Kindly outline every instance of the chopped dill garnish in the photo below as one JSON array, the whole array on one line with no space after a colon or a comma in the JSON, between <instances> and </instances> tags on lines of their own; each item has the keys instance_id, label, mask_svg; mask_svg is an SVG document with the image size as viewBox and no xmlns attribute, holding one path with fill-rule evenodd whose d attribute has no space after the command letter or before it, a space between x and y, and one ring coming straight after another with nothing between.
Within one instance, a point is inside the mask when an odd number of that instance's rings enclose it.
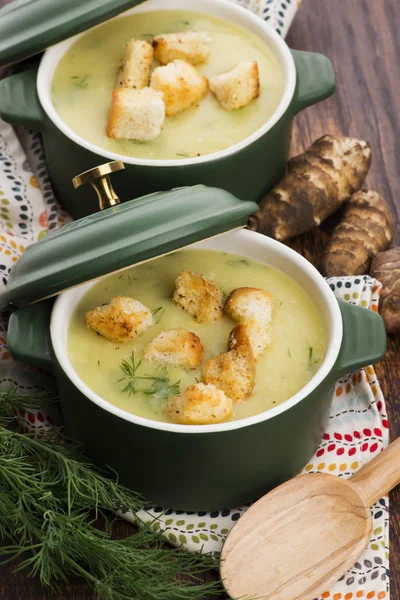
<instances>
[{"instance_id":1,"label":"chopped dill garnish","mask_svg":"<svg viewBox=\"0 0 400 600\"><path fill-rule=\"evenodd\" d=\"M233 266L231 267L237 268L241 266L239 265L249 265L249 264L248 260L244 259L231 259L226 261L228 265Z\"/></svg>"},{"instance_id":2,"label":"chopped dill garnish","mask_svg":"<svg viewBox=\"0 0 400 600\"><path fill-rule=\"evenodd\" d=\"M310 366L312 365L313 361L313 347L309 346L308 351L308 361Z\"/></svg>"},{"instance_id":3,"label":"chopped dill garnish","mask_svg":"<svg viewBox=\"0 0 400 600\"><path fill-rule=\"evenodd\" d=\"M197 377L195 377L195 381L196 383L200 383L200 379Z\"/></svg>"},{"instance_id":4,"label":"chopped dill garnish","mask_svg":"<svg viewBox=\"0 0 400 600\"><path fill-rule=\"evenodd\" d=\"M179 380L174 383L171 382L166 366L161 367L157 367L155 375L138 375L137 372L142 364L142 360L136 361L133 350L130 357L121 361L120 368L124 375L118 382L126 382L125 386L121 391L130 395L134 395L138 392L142 392L146 395L156 396L159 399L166 399L173 395L180 394L180 382ZM140 381L147 381L151 382L150 387L139 386Z\"/></svg>"},{"instance_id":5,"label":"chopped dill garnish","mask_svg":"<svg viewBox=\"0 0 400 600\"><path fill-rule=\"evenodd\" d=\"M279 307L281 307L283 305L283 301L280 301Z\"/></svg>"},{"instance_id":6,"label":"chopped dill garnish","mask_svg":"<svg viewBox=\"0 0 400 600\"><path fill-rule=\"evenodd\" d=\"M291 353L289 347L287 351L289 356L290 357L291 357Z\"/></svg>"},{"instance_id":7,"label":"chopped dill garnish","mask_svg":"<svg viewBox=\"0 0 400 600\"><path fill-rule=\"evenodd\" d=\"M97 363L98 366L100 366L100 360L98 360Z\"/></svg>"},{"instance_id":8,"label":"chopped dill garnish","mask_svg":"<svg viewBox=\"0 0 400 600\"><path fill-rule=\"evenodd\" d=\"M163 316L165 311L165 308L162 306L156 308L151 311L153 316L155 319L156 324L158 324Z\"/></svg>"},{"instance_id":9,"label":"chopped dill garnish","mask_svg":"<svg viewBox=\"0 0 400 600\"><path fill-rule=\"evenodd\" d=\"M143 37L151 38L155 36L154 35L153 33L143 33L142 36Z\"/></svg>"},{"instance_id":10,"label":"chopped dill garnish","mask_svg":"<svg viewBox=\"0 0 400 600\"><path fill-rule=\"evenodd\" d=\"M176 152L177 156L184 157L190 157L190 155L188 153L184 152L177 152L177 154Z\"/></svg>"},{"instance_id":11,"label":"chopped dill garnish","mask_svg":"<svg viewBox=\"0 0 400 600\"><path fill-rule=\"evenodd\" d=\"M80 80L75 83L76 86L80 88L84 88L88 87L87 78L88 80L88 76L87 74L80 79Z\"/></svg>"},{"instance_id":12,"label":"chopped dill garnish","mask_svg":"<svg viewBox=\"0 0 400 600\"><path fill-rule=\"evenodd\" d=\"M308 348L308 368L313 371L314 371L314 365L319 364L321 361L321 357L316 357L314 353L314 349L309 343L307 339L306 340Z\"/></svg>"}]
</instances>

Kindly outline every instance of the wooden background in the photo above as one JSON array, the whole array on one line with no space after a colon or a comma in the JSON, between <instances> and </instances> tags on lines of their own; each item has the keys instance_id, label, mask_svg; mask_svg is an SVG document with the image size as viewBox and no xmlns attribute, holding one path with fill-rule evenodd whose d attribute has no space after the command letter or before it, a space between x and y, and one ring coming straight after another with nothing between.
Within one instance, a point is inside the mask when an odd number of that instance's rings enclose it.
<instances>
[{"instance_id":1,"label":"wooden background","mask_svg":"<svg viewBox=\"0 0 400 600\"><path fill-rule=\"evenodd\" d=\"M289 46L296 49L325 53L333 62L337 76L337 91L334 97L301 113L295 120L292 153L301 151L318 137L327 133L365 138L371 143L373 155L372 165L367 181L368 186L384 195L391 205L396 225L394 244L400 245L400 182L400 150L397 146L400 139L400 0L304 0L287 38ZM0 598L10 600L49 600L53 597L68 600L93 600L94 596L86 585L79 580L73 581L62 595L54 596L43 590L38 583L26 577L24 573L13 574L11 565L0 567ZM400 415L398 410L400 390L400 336L391 336L388 341L388 351L385 360L376 366L387 404L392 439L400 435ZM400 487L391 494L390 522L391 592L391 600L400 600ZM321 229L298 239L291 245L317 265L335 217ZM116 534L121 537L132 533L132 527L122 521L117 527ZM7 1L0 0L0 6Z\"/></svg>"}]
</instances>

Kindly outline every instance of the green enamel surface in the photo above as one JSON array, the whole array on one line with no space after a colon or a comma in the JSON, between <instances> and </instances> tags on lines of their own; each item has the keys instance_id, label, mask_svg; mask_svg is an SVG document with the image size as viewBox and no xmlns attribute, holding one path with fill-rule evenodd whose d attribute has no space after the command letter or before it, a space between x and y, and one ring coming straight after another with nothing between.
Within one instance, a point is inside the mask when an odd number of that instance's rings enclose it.
<instances>
[{"instance_id":1,"label":"green enamel surface","mask_svg":"<svg viewBox=\"0 0 400 600\"><path fill-rule=\"evenodd\" d=\"M24 254L14 266L4 293L0 297L1 304L11 303L21 306L101 276L172 251L205 239L245 225L249 216L259 208L255 203L242 201L225 191L199 185L191 187L156 193L93 214L72 223L29 246Z\"/></svg>"},{"instance_id":2,"label":"green enamel surface","mask_svg":"<svg viewBox=\"0 0 400 600\"><path fill-rule=\"evenodd\" d=\"M173 433L148 428L129 423L102 410L79 393L61 371L58 375L62 411L68 434L84 442L86 453L99 465L107 464L116 469L122 482L143 494L150 502L160 506L184 510L211 510L237 506L260 497L270 489L297 474L315 452L327 422L333 391L333 383L325 382L315 392L291 409L274 418L252 426L214 434L197 434ZM157 477L155 477L148 464L157 464ZM200 539L200 532L187 535ZM140 456L142 460L132 461L132 456Z\"/></svg>"},{"instance_id":3,"label":"green enamel surface","mask_svg":"<svg viewBox=\"0 0 400 600\"><path fill-rule=\"evenodd\" d=\"M16 311L10 321L8 339L12 354L16 358L54 371L57 377L62 410L67 433L83 443L87 454L98 464L112 466L119 474L121 482L141 493L152 503L171 508L191 511L220 509L237 506L260 497L270 489L297 474L315 452L328 420L335 380L340 374L374 362L383 356L385 346L382 319L372 311L340 302L345 333L338 359L331 373L313 392L292 408L271 419L251 426L224 432L199 434L175 433L139 426L121 419L98 407L79 392L65 375L57 363L52 362L49 338L49 322L51 303L42 302ZM193 522L185 526L189 536L196 544L201 542L199 529L202 522ZM148 465L157 464L157 477ZM140 460L132 461L132 456L139 456Z\"/></svg>"},{"instance_id":4,"label":"green enamel surface","mask_svg":"<svg viewBox=\"0 0 400 600\"><path fill-rule=\"evenodd\" d=\"M36 88L37 68L33 68L12 75L4 79L0 80L0 115L5 121L15 125L19 125L30 128L37 131L43 131L50 124L40 103Z\"/></svg>"},{"instance_id":5,"label":"green enamel surface","mask_svg":"<svg viewBox=\"0 0 400 600\"><path fill-rule=\"evenodd\" d=\"M141 0L81 0L15 0L10 4L4 7L0 12L0 66L21 60L42 51L48 47L102 22L140 3Z\"/></svg>"},{"instance_id":6,"label":"green enamel surface","mask_svg":"<svg viewBox=\"0 0 400 600\"><path fill-rule=\"evenodd\" d=\"M291 105L292 114L296 114L305 108L327 98L333 94L336 88L334 71L331 61L324 55L317 53L305 52L292 50L292 55L296 66L297 78L296 90Z\"/></svg>"},{"instance_id":7,"label":"green enamel surface","mask_svg":"<svg viewBox=\"0 0 400 600\"><path fill-rule=\"evenodd\" d=\"M50 317L53 304L53 300L47 300L17 311L12 314L10 318L7 334L7 343L10 353L25 363L34 365L50 372L55 368L56 362L54 356L50 339Z\"/></svg>"},{"instance_id":8,"label":"green enamel surface","mask_svg":"<svg viewBox=\"0 0 400 600\"><path fill-rule=\"evenodd\" d=\"M346 302L339 300L339 305L341 310L343 322L343 328L345 333L337 361L330 375L333 380L344 374L376 362L385 356L386 349L386 332L383 320L381 316L372 310L350 304Z\"/></svg>"}]
</instances>

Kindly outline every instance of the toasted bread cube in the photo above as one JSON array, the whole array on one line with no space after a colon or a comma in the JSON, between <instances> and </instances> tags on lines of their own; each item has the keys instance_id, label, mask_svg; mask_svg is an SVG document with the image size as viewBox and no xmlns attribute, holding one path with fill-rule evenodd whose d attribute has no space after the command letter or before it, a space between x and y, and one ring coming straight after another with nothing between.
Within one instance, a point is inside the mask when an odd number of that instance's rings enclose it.
<instances>
[{"instance_id":1,"label":"toasted bread cube","mask_svg":"<svg viewBox=\"0 0 400 600\"><path fill-rule=\"evenodd\" d=\"M154 53L152 45L145 41L132 39L126 46L117 78L117 87L128 88L139 90L148 86L153 58Z\"/></svg>"},{"instance_id":2,"label":"toasted bread cube","mask_svg":"<svg viewBox=\"0 0 400 600\"><path fill-rule=\"evenodd\" d=\"M165 408L166 415L173 421L180 424L195 425L215 424L228 419L232 415L233 409L233 404L232 399L226 396L223 391L212 385L207 385L200 383L188 387L182 394L170 398Z\"/></svg>"},{"instance_id":3,"label":"toasted bread cube","mask_svg":"<svg viewBox=\"0 0 400 600\"><path fill-rule=\"evenodd\" d=\"M212 282L203 276L187 270L180 273L175 282L175 290L172 298L175 303L182 308L192 316L199 322L216 322L222 315L223 295L220 289Z\"/></svg>"},{"instance_id":4,"label":"toasted bread cube","mask_svg":"<svg viewBox=\"0 0 400 600\"><path fill-rule=\"evenodd\" d=\"M153 72L151 78L151 88L163 93L166 113L167 116L173 116L189 108L204 97L208 89L208 82L206 78L200 75L192 65L187 62L180 60L175 60L167 65L156 68Z\"/></svg>"},{"instance_id":5,"label":"toasted bread cube","mask_svg":"<svg viewBox=\"0 0 400 600\"><path fill-rule=\"evenodd\" d=\"M185 367L194 368L201 362L203 354L203 347L198 336L191 332L181 329L172 329L162 332L157 336L146 346L144 356L146 360L155 360Z\"/></svg>"},{"instance_id":6,"label":"toasted bread cube","mask_svg":"<svg viewBox=\"0 0 400 600\"><path fill-rule=\"evenodd\" d=\"M239 324L231 331L229 339L229 350L236 348L244 343L248 343L252 350L255 359L257 360L262 354L271 342L269 327L264 325L260 325L257 321L251 320Z\"/></svg>"},{"instance_id":7,"label":"toasted bread cube","mask_svg":"<svg viewBox=\"0 0 400 600\"><path fill-rule=\"evenodd\" d=\"M234 400L235 402L247 399L251 396L255 382L256 368L254 356L249 343L242 343L241 345L206 362L203 367L203 379L206 384L212 384L224 391L226 395Z\"/></svg>"},{"instance_id":8,"label":"toasted bread cube","mask_svg":"<svg viewBox=\"0 0 400 600\"><path fill-rule=\"evenodd\" d=\"M246 287L237 288L231 292L226 301L224 307L224 311L234 319L240 323L251 321L255 321L262 325L270 325L272 319L273 297L270 293L262 289Z\"/></svg>"},{"instance_id":9,"label":"toasted bread cube","mask_svg":"<svg viewBox=\"0 0 400 600\"><path fill-rule=\"evenodd\" d=\"M86 320L87 326L102 336L114 342L127 342L132 340L145 331L152 323L152 314L150 310L138 301L130 297L120 296L116 296L111 299L110 303L94 308L86 313Z\"/></svg>"},{"instance_id":10,"label":"toasted bread cube","mask_svg":"<svg viewBox=\"0 0 400 600\"><path fill-rule=\"evenodd\" d=\"M141 90L136 90L124 88L118 88L113 91L112 103L109 117L107 134L110 138L135 140L143 142L153 140L159 136L165 119L165 108L162 94L150 88L145 88Z\"/></svg>"},{"instance_id":11,"label":"toasted bread cube","mask_svg":"<svg viewBox=\"0 0 400 600\"><path fill-rule=\"evenodd\" d=\"M226 300L224 307L224 311L240 323L231 331L229 342L229 349L235 348L243 343L247 340L249 343L256 361L271 342L270 335L272 317L273 301L273 296L268 292L261 289L244 287L233 290Z\"/></svg>"},{"instance_id":12,"label":"toasted bread cube","mask_svg":"<svg viewBox=\"0 0 400 600\"><path fill-rule=\"evenodd\" d=\"M241 62L231 71L210 78L209 83L211 92L215 95L218 101L225 110L232 111L247 105L255 98L259 96L259 78L258 65L255 60L254 62Z\"/></svg>"},{"instance_id":13,"label":"toasted bread cube","mask_svg":"<svg viewBox=\"0 0 400 600\"><path fill-rule=\"evenodd\" d=\"M152 43L154 50L154 57L161 63L165 65L177 59L184 60L193 65L196 65L207 61L210 54L210 37L206 32L188 31L175 33L158 35L153 38Z\"/></svg>"}]
</instances>

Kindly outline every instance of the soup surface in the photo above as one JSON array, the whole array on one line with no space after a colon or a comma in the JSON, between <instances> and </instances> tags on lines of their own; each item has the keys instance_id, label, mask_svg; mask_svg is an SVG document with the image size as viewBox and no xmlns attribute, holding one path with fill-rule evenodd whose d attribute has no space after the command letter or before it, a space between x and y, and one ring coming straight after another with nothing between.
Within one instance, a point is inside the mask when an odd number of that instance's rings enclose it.
<instances>
[{"instance_id":1,"label":"soup surface","mask_svg":"<svg viewBox=\"0 0 400 600\"><path fill-rule=\"evenodd\" d=\"M321 317L308 295L289 277L277 270L245 256L212 250L183 250L105 278L95 284L83 297L75 309L71 318L68 335L68 352L73 367L80 378L95 392L107 401L124 410L146 418L169 422L163 411L169 395L184 390L201 379L201 367L191 370L177 366L165 365L169 383L160 387L154 394L150 379L138 380L138 392L129 395L124 389L127 382L121 369L121 360L130 360L133 351L136 363L143 358L145 345L163 330L174 328L184 328L198 335L204 347L203 362L227 350L228 336L236 322L224 315L217 323L199 323L171 300L175 279L182 270L190 269L210 279L227 295L235 288L245 286L263 288L274 295L272 326L272 343L258 360L255 386L250 400L235 403L233 419L241 419L267 410L286 400L300 390L314 375L324 357L324 329ZM131 296L153 310L153 325L133 341L125 343L114 343L98 335L86 326L85 315L88 310L107 302L115 295ZM138 376L160 376L161 362L143 360L137 371Z\"/></svg>"},{"instance_id":2,"label":"soup surface","mask_svg":"<svg viewBox=\"0 0 400 600\"><path fill-rule=\"evenodd\" d=\"M74 43L62 58L54 74L52 85L53 104L63 121L82 137L105 150L128 156L147 159L182 159L212 153L233 145L250 135L272 116L278 105L283 93L283 73L276 57L266 44L253 34L241 28L208 15L189 11L170 11L166 10L134 14L112 20L95 28ZM257 61L260 75L260 95L247 106L232 112L224 110L210 91L199 104L173 117L167 117L161 135L153 141L144 143L128 140L116 140L107 137L106 130L112 92L116 85L117 74L125 44L133 38L150 40L153 35L177 32L185 30L207 31L211 37L211 51L209 61L195 68L208 78L230 70L242 61Z\"/></svg>"}]
</instances>

